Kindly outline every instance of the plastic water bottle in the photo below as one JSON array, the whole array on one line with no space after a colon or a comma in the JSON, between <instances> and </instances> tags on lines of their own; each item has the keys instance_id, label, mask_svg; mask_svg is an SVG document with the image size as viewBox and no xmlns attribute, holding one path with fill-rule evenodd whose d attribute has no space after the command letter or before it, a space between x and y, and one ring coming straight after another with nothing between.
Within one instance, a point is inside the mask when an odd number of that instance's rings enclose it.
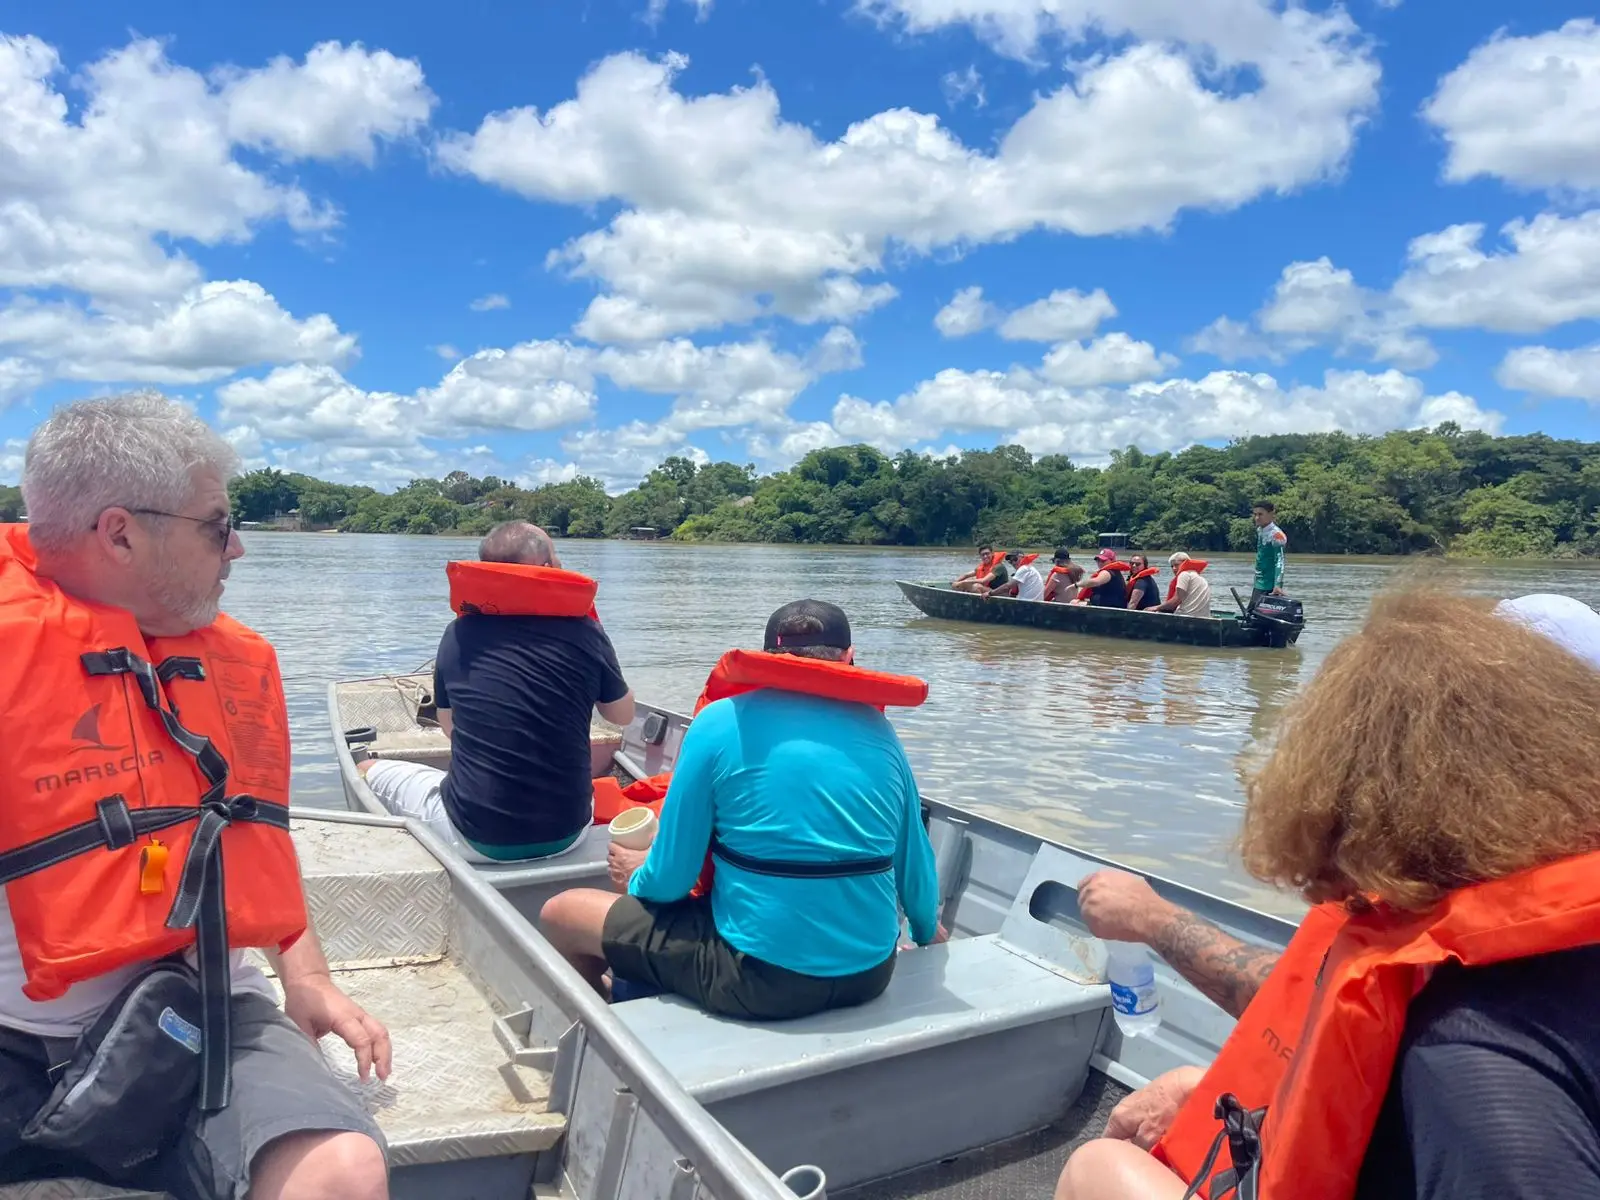
<instances>
[{"instance_id":1,"label":"plastic water bottle","mask_svg":"<svg viewBox=\"0 0 1600 1200\"><path fill-rule=\"evenodd\" d=\"M1133 943L1107 941L1107 975L1112 994L1115 1020L1125 1036L1149 1036L1159 1028L1161 1021L1159 996L1156 988L1153 962L1144 947Z\"/></svg>"}]
</instances>

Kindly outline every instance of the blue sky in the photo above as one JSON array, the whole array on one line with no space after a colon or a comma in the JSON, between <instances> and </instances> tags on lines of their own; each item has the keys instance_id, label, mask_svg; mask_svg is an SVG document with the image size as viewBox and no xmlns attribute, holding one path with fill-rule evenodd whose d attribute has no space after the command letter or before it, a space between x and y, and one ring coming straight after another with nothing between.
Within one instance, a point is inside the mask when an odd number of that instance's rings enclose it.
<instances>
[{"instance_id":1,"label":"blue sky","mask_svg":"<svg viewBox=\"0 0 1600 1200\"><path fill-rule=\"evenodd\" d=\"M1010 441L1093 464L1126 443L1156 451L1252 433L1341 428L1358 433L1452 421L1498 431L1600 437L1600 30L1576 4L1384 1L1290 9L1260 0L611 0L542 5L300 4L217 6L0 3L0 478L15 479L26 433L53 404L84 394L151 385L191 401L233 439L246 461L386 487L459 467L533 483L587 473L622 489L669 452L784 467L812 447L858 441L934 452Z\"/></svg>"}]
</instances>

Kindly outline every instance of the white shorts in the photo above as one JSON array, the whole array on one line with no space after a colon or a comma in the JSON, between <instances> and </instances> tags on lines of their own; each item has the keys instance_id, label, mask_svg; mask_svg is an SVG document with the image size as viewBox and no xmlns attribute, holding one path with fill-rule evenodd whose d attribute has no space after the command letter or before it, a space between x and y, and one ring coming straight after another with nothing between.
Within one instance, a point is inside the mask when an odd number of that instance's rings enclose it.
<instances>
[{"instance_id":1,"label":"white shorts","mask_svg":"<svg viewBox=\"0 0 1600 1200\"><path fill-rule=\"evenodd\" d=\"M441 787L446 773L434 767L401 760L377 760L366 773L365 780L379 802L392 814L418 820L468 862L480 864L509 861L484 856L471 846L453 826L442 800ZM545 858L559 858L576 850L587 838L590 826L586 825L571 845Z\"/></svg>"}]
</instances>

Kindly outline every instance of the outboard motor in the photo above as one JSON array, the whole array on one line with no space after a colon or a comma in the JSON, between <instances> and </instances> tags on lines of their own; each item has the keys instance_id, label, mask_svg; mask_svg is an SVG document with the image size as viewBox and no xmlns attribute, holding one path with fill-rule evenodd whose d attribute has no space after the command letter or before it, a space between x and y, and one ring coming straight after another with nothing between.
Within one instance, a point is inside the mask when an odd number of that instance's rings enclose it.
<instances>
[{"instance_id":1,"label":"outboard motor","mask_svg":"<svg viewBox=\"0 0 1600 1200\"><path fill-rule=\"evenodd\" d=\"M1284 596L1268 595L1261 596L1247 612L1245 618L1247 625L1262 631L1268 645L1274 648L1281 648L1294 644L1304 627L1303 607L1300 600Z\"/></svg>"}]
</instances>

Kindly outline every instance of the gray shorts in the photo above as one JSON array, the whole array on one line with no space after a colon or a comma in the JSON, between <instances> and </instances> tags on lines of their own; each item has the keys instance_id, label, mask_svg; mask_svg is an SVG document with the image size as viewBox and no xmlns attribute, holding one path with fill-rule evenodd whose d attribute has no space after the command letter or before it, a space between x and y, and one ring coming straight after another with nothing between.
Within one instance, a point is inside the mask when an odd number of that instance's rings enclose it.
<instances>
[{"instance_id":1,"label":"gray shorts","mask_svg":"<svg viewBox=\"0 0 1600 1200\"><path fill-rule=\"evenodd\" d=\"M140 1186L165 1189L182 1200L244 1200L249 1188L251 1164L265 1145L285 1135L317 1131L362 1133L387 1150L381 1133L356 1094L332 1074L319 1049L264 995L240 992L232 1000L232 1092L229 1107L211 1115L195 1111L177 1143L137 1182ZM0 1179L8 1180L66 1173L85 1174L68 1163L38 1163L18 1143L20 1128L49 1092L44 1073L49 1058L61 1059L63 1046L7 1030L0 1040Z\"/></svg>"}]
</instances>

